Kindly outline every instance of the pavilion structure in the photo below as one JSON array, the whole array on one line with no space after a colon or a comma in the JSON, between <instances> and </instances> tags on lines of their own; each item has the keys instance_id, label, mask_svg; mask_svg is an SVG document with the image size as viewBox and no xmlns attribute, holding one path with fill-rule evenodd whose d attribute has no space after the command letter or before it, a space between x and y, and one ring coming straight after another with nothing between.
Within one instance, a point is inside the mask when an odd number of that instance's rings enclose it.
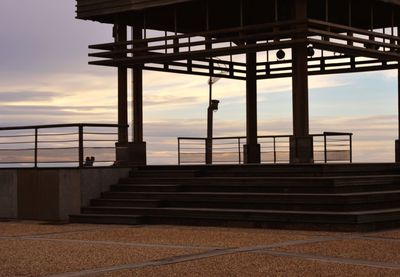
<instances>
[{"instance_id":1,"label":"pavilion structure","mask_svg":"<svg viewBox=\"0 0 400 277\"><path fill-rule=\"evenodd\" d=\"M292 77L293 129L290 144L290 163L313 163L313 143L309 131L308 76L393 69L399 69L400 51L400 41L398 30L400 23L400 0L77 0L77 18L113 24L114 42L90 46L91 64L118 68L118 108L119 138L117 146L117 160L122 163L135 164L146 164L146 145L143 138L143 71L148 70L243 80L246 84L246 132L245 159L247 163L260 163L260 146L257 140L257 80L287 77ZM133 119L133 141L128 141L128 70L132 71ZM396 142L396 160L399 161L400 146Z\"/></svg>"}]
</instances>

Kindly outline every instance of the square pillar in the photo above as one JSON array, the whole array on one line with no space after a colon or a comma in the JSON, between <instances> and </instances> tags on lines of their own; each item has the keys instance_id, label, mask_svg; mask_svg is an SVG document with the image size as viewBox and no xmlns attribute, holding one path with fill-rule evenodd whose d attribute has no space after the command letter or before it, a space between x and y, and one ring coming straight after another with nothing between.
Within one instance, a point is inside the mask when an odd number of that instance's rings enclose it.
<instances>
[{"instance_id":1,"label":"square pillar","mask_svg":"<svg viewBox=\"0 0 400 277\"><path fill-rule=\"evenodd\" d=\"M146 142L141 142L143 143L117 143L116 146L116 164L117 166L128 167L146 165L147 163L146 146Z\"/></svg>"},{"instance_id":2,"label":"square pillar","mask_svg":"<svg viewBox=\"0 0 400 277\"><path fill-rule=\"evenodd\" d=\"M290 140L290 163L313 163L313 140L309 133L309 113L308 90L308 58L307 43L303 43L292 46L292 67L293 71L292 76L292 93L293 115L293 136ZM307 19L307 0L296 0L294 5L296 19ZM295 38L306 38L308 34L302 33ZM298 26L300 29L302 26Z\"/></svg>"},{"instance_id":3,"label":"square pillar","mask_svg":"<svg viewBox=\"0 0 400 277\"><path fill-rule=\"evenodd\" d=\"M133 142L128 142L128 128L127 99L127 67L118 67L118 118L120 127L119 128L119 140L116 146L116 165L121 166L129 166L146 165L147 161L146 144L143 140L143 70L141 64L132 69L132 94L133 98L132 109L133 117L132 132ZM116 35L116 42L126 42L127 38L127 30L126 25L122 25L123 29L120 25L116 25L114 32ZM132 28L132 34L133 40L142 40L142 29L139 24ZM141 46L136 44L135 47L139 47Z\"/></svg>"},{"instance_id":4,"label":"square pillar","mask_svg":"<svg viewBox=\"0 0 400 277\"><path fill-rule=\"evenodd\" d=\"M128 143L128 107L127 92L128 88L127 69L126 67L119 66L118 69L118 126L118 143ZM127 25L118 23L114 25L113 32L113 36L116 43L123 43L127 41ZM118 49L122 51L126 50L126 46L119 46ZM127 55L122 54L121 59Z\"/></svg>"},{"instance_id":5,"label":"square pillar","mask_svg":"<svg viewBox=\"0 0 400 277\"><path fill-rule=\"evenodd\" d=\"M261 163L260 150L260 144L258 144L257 117L257 78L256 67L257 57L255 52L251 52L246 54L246 118L246 129L247 143L244 149L244 159L245 163Z\"/></svg>"},{"instance_id":6,"label":"square pillar","mask_svg":"<svg viewBox=\"0 0 400 277\"><path fill-rule=\"evenodd\" d=\"M297 137L294 136L290 137L290 163L313 163L314 161L313 144L313 139L311 136L301 137Z\"/></svg>"},{"instance_id":7,"label":"square pillar","mask_svg":"<svg viewBox=\"0 0 400 277\"><path fill-rule=\"evenodd\" d=\"M397 69L398 73L398 97L397 101L398 107L398 138L395 142L395 161L396 163L400 163L400 67Z\"/></svg>"}]
</instances>

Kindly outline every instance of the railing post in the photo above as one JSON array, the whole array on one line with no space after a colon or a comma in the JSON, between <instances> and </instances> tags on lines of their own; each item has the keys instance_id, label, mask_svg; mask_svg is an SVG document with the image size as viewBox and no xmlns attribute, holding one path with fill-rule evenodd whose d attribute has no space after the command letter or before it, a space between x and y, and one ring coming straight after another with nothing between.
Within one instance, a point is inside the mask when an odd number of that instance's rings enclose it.
<instances>
[{"instance_id":1,"label":"railing post","mask_svg":"<svg viewBox=\"0 0 400 277\"><path fill-rule=\"evenodd\" d=\"M206 164L212 164L213 162L212 158L213 143L213 139L211 138L206 138L205 141L205 160Z\"/></svg>"},{"instance_id":2,"label":"railing post","mask_svg":"<svg viewBox=\"0 0 400 277\"><path fill-rule=\"evenodd\" d=\"M38 160L38 128L35 128L35 141L34 145L35 143L34 150L34 167L37 168Z\"/></svg>"},{"instance_id":3,"label":"railing post","mask_svg":"<svg viewBox=\"0 0 400 277\"><path fill-rule=\"evenodd\" d=\"M326 163L328 162L327 151L327 136L325 132L324 135L324 162Z\"/></svg>"},{"instance_id":4,"label":"railing post","mask_svg":"<svg viewBox=\"0 0 400 277\"><path fill-rule=\"evenodd\" d=\"M78 137L79 143L79 167L81 167L82 168L84 164L84 157L83 134L83 126L81 123L79 126L79 139Z\"/></svg>"},{"instance_id":5,"label":"railing post","mask_svg":"<svg viewBox=\"0 0 400 277\"><path fill-rule=\"evenodd\" d=\"M239 160L238 158L239 164L239 166L242 162L241 159L241 146L240 137L238 137L238 156Z\"/></svg>"},{"instance_id":6,"label":"railing post","mask_svg":"<svg viewBox=\"0 0 400 277\"><path fill-rule=\"evenodd\" d=\"M274 164L278 163L277 162L277 158L276 145L276 137L273 137L273 145L274 159Z\"/></svg>"},{"instance_id":7,"label":"railing post","mask_svg":"<svg viewBox=\"0 0 400 277\"><path fill-rule=\"evenodd\" d=\"M350 158L350 163L354 162L353 161L352 152L352 134L349 135L349 139L350 141L349 142L350 146L349 144L350 148L350 155L349 160Z\"/></svg>"},{"instance_id":8,"label":"railing post","mask_svg":"<svg viewBox=\"0 0 400 277\"><path fill-rule=\"evenodd\" d=\"M181 159L180 144L180 138L178 138L178 165L181 165Z\"/></svg>"}]
</instances>

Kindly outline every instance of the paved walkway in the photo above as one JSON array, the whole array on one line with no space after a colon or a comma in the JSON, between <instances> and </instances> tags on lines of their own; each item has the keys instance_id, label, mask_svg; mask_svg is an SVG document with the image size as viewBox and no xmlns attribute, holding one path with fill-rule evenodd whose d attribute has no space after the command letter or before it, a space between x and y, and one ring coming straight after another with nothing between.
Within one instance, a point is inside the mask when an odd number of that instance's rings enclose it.
<instances>
[{"instance_id":1,"label":"paved walkway","mask_svg":"<svg viewBox=\"0 0 400 277\"><path fill-rule=\"evenodd\" d=\"M52 276L62 277L85 276L242 276L382 276L400 276L400 230L358 234L346 233L224 228L199 227L147 226L84 225L80 224L54 225L43 222L19 221L2 221L0 225L0 276Z\"/></svg>"}]
</instances>

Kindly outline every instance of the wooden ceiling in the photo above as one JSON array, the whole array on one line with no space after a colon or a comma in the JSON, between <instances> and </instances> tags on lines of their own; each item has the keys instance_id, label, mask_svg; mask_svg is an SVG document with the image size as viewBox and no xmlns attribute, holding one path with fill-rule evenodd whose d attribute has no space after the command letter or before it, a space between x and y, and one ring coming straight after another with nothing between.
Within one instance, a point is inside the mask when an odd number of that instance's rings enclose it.
<instances>
[{"instance_id":1,"label":"wooden ceiling","mask_svg":"<svg viewBox=\"0 0 400 277\"><path fill-rule=\"evenodd\" d=\"M240 26L241 18L240 8L243 2L243 25L261 24L276 21L276 14L279 20L287 20L292 18L292 12L293 0L176 0L77 0L77 18L93 20L105 23L114 23L118 20L130 25L141 24L145 21L146 28L167 31L177 31L181 33L201 31L205 30L207 23L206 15L208 10L210 29L220 29ZM394 22L395 26L400 25L399 0L309 0L308 10L308 16L313 19L324 20L334 23L365 29L371 29L371 24L375 28L390 27ZM278 5L276 9L275 5L276 1ZM351 5L351 13L349 8Z\"/></svg>"}]
</instances>

